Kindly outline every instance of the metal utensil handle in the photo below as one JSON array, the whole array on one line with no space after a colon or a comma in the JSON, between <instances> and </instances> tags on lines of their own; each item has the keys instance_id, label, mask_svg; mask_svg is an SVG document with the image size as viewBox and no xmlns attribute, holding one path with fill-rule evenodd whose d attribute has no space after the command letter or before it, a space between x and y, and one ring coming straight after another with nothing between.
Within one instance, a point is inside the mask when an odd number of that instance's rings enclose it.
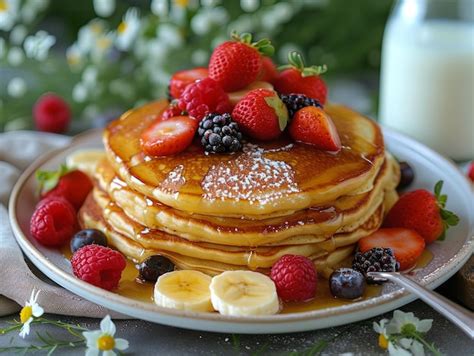
<instances>
[{"instance_id":1,"label":"metal utensil handle","mask_svg":"<svg viewBox=\"0 0 474 356\"><path fill-rule=\"evenodd\" d=\"M456 304L443 296L424 287L402 274L398 273L372 272L371 275L385 278L400 285L418 297L459 327L472 339L474 339L474 313Z\"/></svg>"}]
</instances>

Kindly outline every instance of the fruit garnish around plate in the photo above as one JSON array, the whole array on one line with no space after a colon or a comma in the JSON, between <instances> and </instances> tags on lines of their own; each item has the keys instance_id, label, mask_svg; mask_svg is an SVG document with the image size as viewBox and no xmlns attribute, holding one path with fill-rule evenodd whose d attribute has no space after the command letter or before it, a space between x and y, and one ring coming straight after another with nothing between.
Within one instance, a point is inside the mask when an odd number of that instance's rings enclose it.
<instances>
[{"instance_id":1,"label":"fruit garnish around plate","mask_svg":"<svg viewBox=\"0 0 474 356\"><path fill-rule=\"evenodd\" d=\"M353 303L378 295L381 288L368 277L367 272L408 270L420 266L426 252L425 247L442 236L445 230L458 222L456 215L445 208L447 197L441 193L442 183L436 185L435 194L422 190L406 193L399 198L397 189L408 189L416 173L408 163L400 164L385 148L381 129L375 122L343 106L327 103L327 88L321 76L326 67L306 66L300 53L290 52L289 63L278 71L269 57L274 52L269 39L254 41L249 34L233 34L232 39L215 48L208 67L185 69L171 76L170 101L159 100L131 110L109 125L103 132L104 154L77 152L66 160L69 164L58 171L37 173L42 184L39 204L31 220L31 236L43 245L61 249L70 260L74 275L85 282L110 291L154 303L161 307L197 312L210 312L233 316L253 316L312 310Z\"/></svg>"}]
</instances>

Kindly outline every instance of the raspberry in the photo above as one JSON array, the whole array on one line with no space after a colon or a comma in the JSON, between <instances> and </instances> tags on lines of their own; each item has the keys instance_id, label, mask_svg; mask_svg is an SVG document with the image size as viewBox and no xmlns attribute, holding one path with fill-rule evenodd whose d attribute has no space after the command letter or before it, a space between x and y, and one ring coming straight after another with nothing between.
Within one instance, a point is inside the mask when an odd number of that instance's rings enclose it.
<instances>
[{"instance_id":1,"label":"raspberry","mask_svg":"<svg viewBox=\"0 0 474 356\"><path fill-rule=\"evenodd\" d=\"M164 120L177 116L181 116L182 112L182 111L178 106L178 104L176 100L173 100L165 111L163 112L162 117Z\"/></svg>"},{"instance_id":2,"label":"raspberry","mask_svg":"<svg viewBox=\"0 0 474 356\"><path fill-rule=\"evenodd\" d=\"M191 116L200 121L208 114L212 112L213 113L223 114L232 110L228 95L224 91L218 84L217 82L210 78L206 78L188 85L182 94L179 100L179 107L182 111L186 111Z\"/></svg>"},{"instance_id":3,"label":"raspberry","mask_svg":"<svg viewBox=\"0 0 474 356\"><path fill-rule=\"evenodd\" d=\"M270 277L275 283L279 297L285 302L298 301L305 301L314 297L316 292L317 280L317 276L316 269L312 261L306 257L297 255L283 255L272 267Z\"/></svg>"},{"instance_id":4,"label":"raspberry","mask_svg":"<svg viewBox=\"0 0 474 356\"><path fill-rule=\"evenodd\" d=\"M54 94L46 94L39 98L33 108L33 115L36 127L39 131L43 131L55 133L61 133L67 130L70 121L71 113L69 106L62 98Z\"/></svg>"},{"instance_id":5,"label":"raspberry","mask_svg":"<svg viewBox=\"0 0 474 356\"><path fill-rule=\"evenodd\" d=\"M122 272L126 266L126 261L122 254L107 247L93 244L80 248L72 257L71 262L74 275L80 279L95 286L108 290L112 290L118 287Z\"/></svg>"},{"instance_id":6,"label":"raspberry","mask_svg":"<svg viewBox=\"0 0 474 356\"><path fill-rule=\"evenodd\" d=\"M45 246L58 247L67 242L73 235L76 229L77 223L76 215L74 207L67 201L61 198L51 197L39 203L31 218L30 225L30 233L38 242Z\"/></svg>"}]
</instances>

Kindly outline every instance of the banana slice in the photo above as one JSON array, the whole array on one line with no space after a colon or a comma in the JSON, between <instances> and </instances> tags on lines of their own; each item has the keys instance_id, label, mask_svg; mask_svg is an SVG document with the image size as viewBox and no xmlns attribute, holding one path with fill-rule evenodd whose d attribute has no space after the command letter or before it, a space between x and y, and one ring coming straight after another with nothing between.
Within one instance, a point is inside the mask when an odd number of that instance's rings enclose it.
<instances>
[{"instance_id":1,"label":"banana slice","mask_svg":"<svg viewBox=\"0 0 474 356\"><path fill-rule=\"evenodd\" d=\"M66 164L68 168L73 169L78 169L91 176L95 173L98 162L104 158L105 158L105 151L97 149L85 149L76 151L69 155L66 159Z\"/></svg>"},{"instance_id":2,"label":"banana slice","mask_svg":"<svg viewBox=\"0 0 474 356\"><path fill-rule=\"evenodd\" d=\"M211 303L209 286L211 282L211 277L199 271L187 270L180 270L167 273L159 277L155 285L154 292L154 300L156 304L163 307L183 310L205 312L209 312L214 311Z\"/></svg>"},{"instance_id":3,"label":"banana slice","mask_svg":"<svg viewBox=\"0 0 474 356\"><path fill-rule=\"evenodd\" d=\"M275 285L271 279L263 274L255 272L238 270L239 271L226 271L217 276L213 277L210 286L212 306L223 315L241 316L262 315L272 315L278 312L280 307Z\"/></svg>"}]
</instances>

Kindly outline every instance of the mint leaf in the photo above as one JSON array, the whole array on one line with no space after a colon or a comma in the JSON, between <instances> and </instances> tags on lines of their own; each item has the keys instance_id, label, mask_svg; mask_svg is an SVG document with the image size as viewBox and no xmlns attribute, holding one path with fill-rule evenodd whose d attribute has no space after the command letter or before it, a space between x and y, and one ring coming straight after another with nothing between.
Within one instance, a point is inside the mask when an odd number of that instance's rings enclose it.
<instances>
[{"instance_id":1,"label":"mint leaf","mask_svg":"<svg viewBox=\"0 0 474 356\"><path fill-rule=\"evenodd\" d=\"M59 179L70 171L66 165L62 164L57 171L46 171L38 170L35 174L36 178L39 183L39 193L45 193L53 189L58 185Z\"/></svg>"}]
</instances>

